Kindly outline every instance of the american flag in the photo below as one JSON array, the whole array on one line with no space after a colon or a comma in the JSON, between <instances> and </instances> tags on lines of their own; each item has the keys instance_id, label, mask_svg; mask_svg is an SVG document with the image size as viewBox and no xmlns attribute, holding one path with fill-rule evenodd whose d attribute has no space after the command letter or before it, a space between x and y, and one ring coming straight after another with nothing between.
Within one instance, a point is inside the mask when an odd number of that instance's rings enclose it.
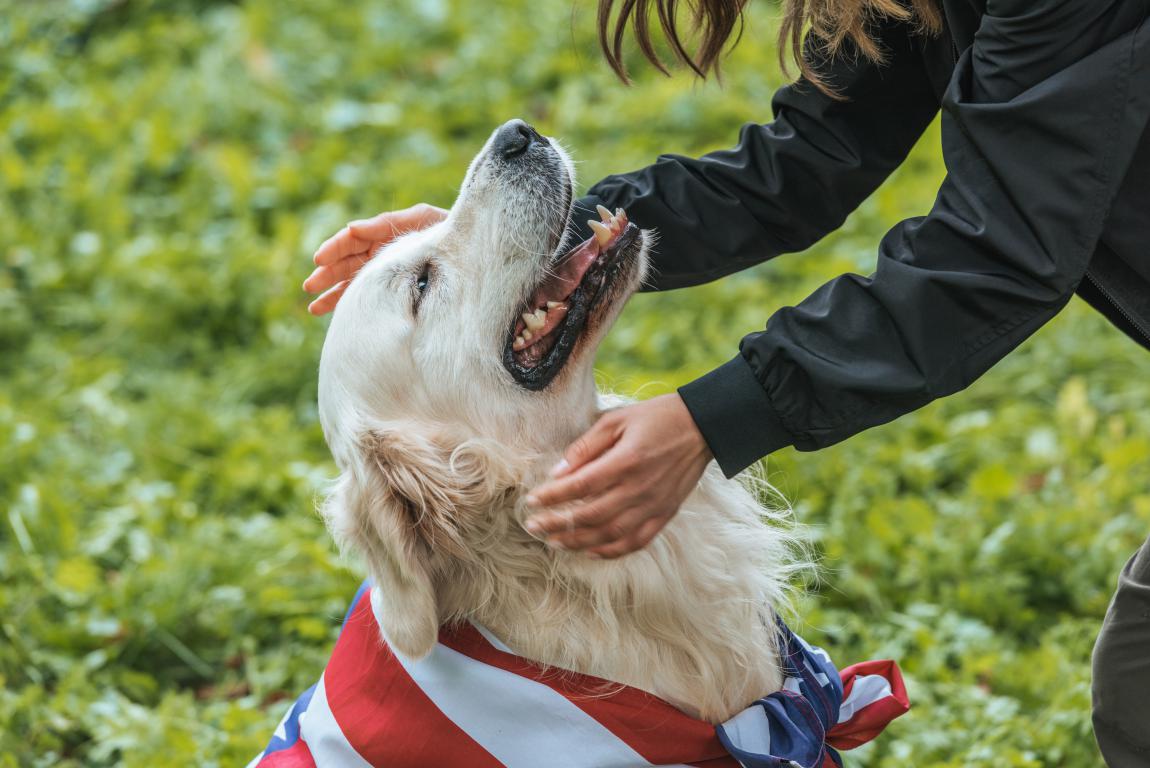
<instances>
[{"instance_id":1,"label":"american flag","mask_svg":"<svg viewBox=\"0 0 1150 768\"><path fill-rule=\"evenodd\" d=\"M837 751L867 743L910 707L900 672L894 661L871 661L837 671L826 652L803 641L780 621L786 677L784 689L760 699L718 727L685 714L649 693L594 677L540 666L514 654L487 630L474 624L442 629L433 652L416 662L394 654L382 641L365 582L352 603L328 665L318 683L304 693L285 715L266 749L248 768L432 768L462 766L469 768L637 768L649 766L696 766L710 768L831 768L843 765Z\"/></svg>"}]
</instances>

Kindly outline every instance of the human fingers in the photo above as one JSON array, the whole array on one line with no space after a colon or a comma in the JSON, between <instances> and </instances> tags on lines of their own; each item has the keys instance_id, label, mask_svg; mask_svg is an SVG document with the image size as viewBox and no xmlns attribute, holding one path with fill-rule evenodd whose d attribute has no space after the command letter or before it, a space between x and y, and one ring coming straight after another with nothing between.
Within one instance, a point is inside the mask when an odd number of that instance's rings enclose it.
<instances>
[{"instance_id":1,"label":"human fingers","mask_svg":"<svg viewBox=\"0 0 1150 768\"><path fill-rule=\"evenodd\" d=\"M329 312L335 307L340 298L346 290L351 281L346 279L330 288L309 304L308 311L313 315L320 316Z\"/></svg>"},{"instance_id":2,"label":"human fingers","mask_svg":"<svg viewBox=\"0 0 1150 768\"><path fill-rule=\"evenodd\" d=\"M352 225L348 224L322 243L313 256L313 263L319 266L327 266L357 254L366 254L371 248L374 242L371 238L357 236L352 229Z\"/></svg>"},{"instance_id":3,"label":"human fingers","mask_svg":"<svg viewBox=\"0 0 1150 768\"><path fill-rule=\"evenodd\" d=\"M617 411L603 415L582 435L578 438L565 450L563 458L553 467L550 473L554 478L562 477L597 458L617 442L621 434L622 418Z\"/></svg>"},{"instance_id":4,"label":"human fingers","mask_svg":"<svg viewBox=\"0 0 1150 768\"><path fill-rule=\"evenodd\" d=\"M586 499L582 503L557 510L549 510L530 517L525 523L525 528L534 535L541 538L547 538L553 536L568 536L578 531L598 528L612 521L622 512L636 505L634 496L627 493L624 488L614 487L598 496Z\"/></svg>"},{"instance_id":5,"label":"human fingers","mask_svg":"<svg viewBox=\"0 0 1150 768\"><path fill-rule=\"evenodd\" d=\"M589 525L583 525L578 513L585 510L581 507L571 511L570 526L547 535L545 539L549 546L562 549L577 550L599 547L630 537L650 516L646 509L628 504L629 500L623 493L610 493L585 505L592 516L596 522Z\"/></svg>"},{"instance_id":6,"label":"human fingers","mask_svg":"<svg viewBox=\"0 0 1150 768\"><path fill-rule=\"evenodd\" d=\"M549 481L531 491L526 498L527 505L538 512L529 520L546 532L552 524L559 525L557 513L545 511L549 508L599 496L622 480L623 469L612 455L616 452L610 450L597 460L581 467L566 476Z\"/></svg>"},{"instance_id":7,"label":"human fingers","mask_svg":"<svg viewBox=\"0 0 1150 768\"><path fill-rule=\"evenodd\" d=\"M319 293L326 290L341 281L350 279L368 260L368 252L352 255L332 264L317 267L302 284L303 290L313 293Z\"/></svg>"},{"instance_id":8,"label":"human fingers","mask_svg":"<svg viewBox=\"0 0 1150 768\"><path fill-rule=\"evenodd\" d=\"M418 204L406 209L384 212L368 219L353 221L322 243L313 256L313 262L318 266L329 265L356 254L369 252L373 247L386 244L396 237L409 231L422 229L446 218L447 210L426 204Z\"/></svg>"},{"instance_id":9,"label":"human fingers","mask_svg":"<svg viewBox=\"0 0 1150 768\"><path fill-rule=\"evenodd\" d=\"M424 203L420 203L405 209L381 213L368 219L353 221L348 226L350 233L356 238L385 243L409 231L423 229L446 218L447 210Z\"/></svg>"}]
</instances>

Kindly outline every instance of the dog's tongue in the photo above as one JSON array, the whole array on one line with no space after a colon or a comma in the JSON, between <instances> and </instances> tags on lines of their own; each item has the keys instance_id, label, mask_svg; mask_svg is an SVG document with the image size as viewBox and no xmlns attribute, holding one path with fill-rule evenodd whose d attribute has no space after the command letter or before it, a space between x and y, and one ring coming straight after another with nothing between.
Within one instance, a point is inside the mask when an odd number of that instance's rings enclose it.
<instances>
[{"instance_id":1,"label":"dog's tongue","mask_svg":"<svg viewBox=\"0 0 1150 768\"><path fill-rule=\"evenodd\" d=\"M532 306L539 307L545 306L547 302L563 302L573 293L588 269L600 252L600 248L595 238L593 237L578 245L566 254L561 262L553 270L553 274L546 278L536 291L532 298Z\"/></svg>"},{"instance_id":2,"label":"dog's tongue","mask_svg":"<svg viewBox=\"0 0 1150 768\"><path fill-rule=\"evenodd\" d=\"M594 237L578 245L566 254L535 291L529 301L534 310L524 313L517 323L514 331L516 338L512 348L519 351L534 347L539 352L537 345L562 323L569 309L568 300L600 252L600 247Z\"/></svg>"},{"instance_id":3,"label":"dog's tongue","mask_svg":"<svg viewBox=\"0 0 1150 768\"><path fill-rule=\"evenodd\" d=\"M587 221L595 234L566 253L532 294L527 308L515 325L512 349L527 356L528 363L545 353L548 345L542 342L562 323L570 308L568 301L596 259L617 240L628 225L626 214L619 208L613 215L605 207L597 206L601 221Z\"/></svg>"}]
</instances>

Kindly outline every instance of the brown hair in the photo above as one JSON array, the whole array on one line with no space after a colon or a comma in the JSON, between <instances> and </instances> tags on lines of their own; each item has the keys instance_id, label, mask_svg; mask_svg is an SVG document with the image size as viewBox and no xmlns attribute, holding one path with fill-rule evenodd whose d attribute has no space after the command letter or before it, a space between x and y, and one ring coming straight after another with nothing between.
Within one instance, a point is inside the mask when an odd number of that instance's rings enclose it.
<instances>
[{"instance_id":1,"label":"brown hair","mask_svg":"<svg viewBox=\"0 0 1150 768\"><path fill-rule=\"evenodd\" d=\"M611 20L617 0L599 0L597 20L600 44L608 63L621 80L630 83L622 52L626 26L631 23L640 51L660 71L667 75L667 69L651 42L650 7L655 6L659 24L676 60L704 79L711 73L719 76L720 58L737 26L741 35L744 8L749 0L688 0L691 32L699 38L694 54L689 52L680 35L677 21L679 0L621 0L613 25ZM779 33L779 57L784 70L788 69L788 55L796 62L803 76L828 95L836 95L815 70L803 51L804 32L808 26L820 53L834 57L848 41L857 52L870 61L882 62L886 53L871 32L870 26L876 18L888 17L916 25L920 32L936 34L942 30L942 17L936 0L783 0L784 14Z\"/></svg>"}]
</instances>

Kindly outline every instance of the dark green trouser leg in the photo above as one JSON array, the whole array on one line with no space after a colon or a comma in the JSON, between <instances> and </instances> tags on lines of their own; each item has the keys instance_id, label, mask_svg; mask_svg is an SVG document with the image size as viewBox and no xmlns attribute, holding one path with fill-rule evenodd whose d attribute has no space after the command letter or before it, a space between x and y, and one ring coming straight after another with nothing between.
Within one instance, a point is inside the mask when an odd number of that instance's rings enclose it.
<instances>
[{"instance_id":1,"label":"dark green trouser leg","mask_svg":"<svg viewBox=\"0 0 1150 768\"><path fill-rule=\"evenodd\" d=\"M1093 720L1096 738L1109 768L1150 768L1150 538L1124 567L1093 652Z\"/></svg>"}]
</instances>

